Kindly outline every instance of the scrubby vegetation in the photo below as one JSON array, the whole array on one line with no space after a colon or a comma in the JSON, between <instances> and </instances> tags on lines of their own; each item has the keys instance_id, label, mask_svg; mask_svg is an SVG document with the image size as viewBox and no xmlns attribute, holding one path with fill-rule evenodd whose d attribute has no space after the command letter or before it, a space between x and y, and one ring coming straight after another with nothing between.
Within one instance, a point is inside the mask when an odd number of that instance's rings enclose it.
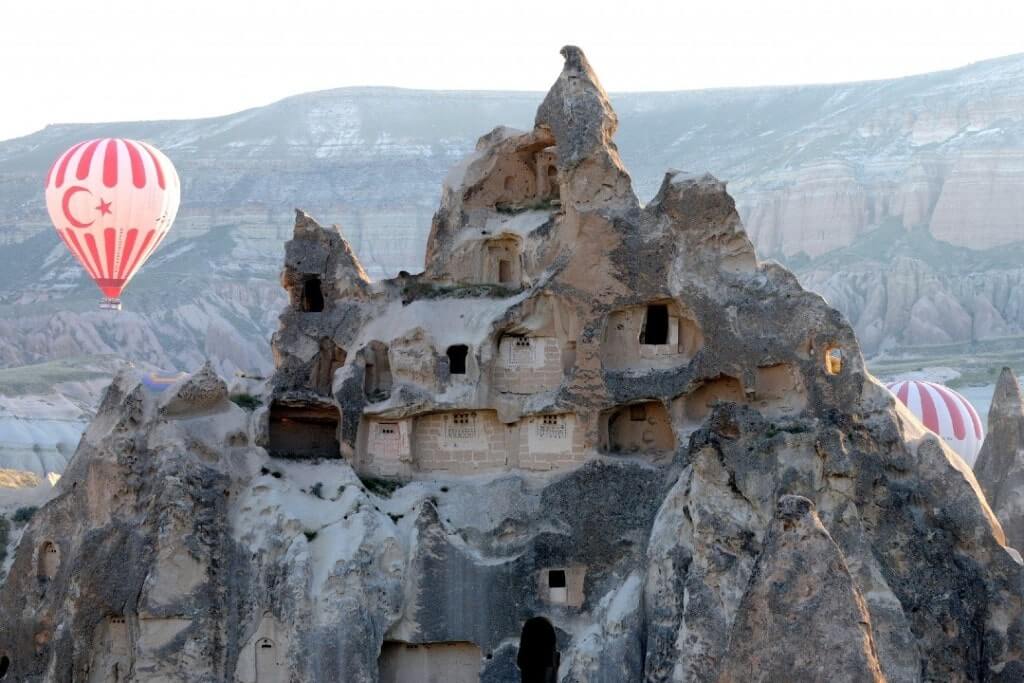
<instances>
[{"instance_id":1,"label":"scrubby vegetation","mask_svg":"<svg viewBox=\"0 0 1024 683\"><path fill-rule=\"evenodd\" d=\"M0 515L0 565L5 561L7 553L7 546L9 539L10 523L4 516Z\"/></svg>"},{"instance_id":2,"label":"scrubby vegetation","mask_svg":"<svg viewBox=\"0 0 1024 683\"><path fill-rule=\"evenodd\" d=\"M262 405L261 399L253 395L245 393L239 393L230 395L230 400L243 409L251 411Z\"/></svg>"},{"instance_id":3,"label":"scrubby vegetation","mask_svg":"<svg viewBox=\"0 0 1024 683\"><path fill-rule=\"evenodd\" d=\"M12 521L18 524L23 524L28 522L34 515L38 508L35 506L29 506L27 507L22 507L17 509L12 517Z\"/></svg>"},{"instance_id":4,"label":"scrubby vegetation","mask_svg":"<svg viewBox=\"0 0 1024 683\"><path fill-rule=\"evenodd\" d=\"M367 491L375 495L385 498L390 498L395 491L403 486L402 482L371 477L366 477L361 480Z\"/></svg>"}]
</instances>

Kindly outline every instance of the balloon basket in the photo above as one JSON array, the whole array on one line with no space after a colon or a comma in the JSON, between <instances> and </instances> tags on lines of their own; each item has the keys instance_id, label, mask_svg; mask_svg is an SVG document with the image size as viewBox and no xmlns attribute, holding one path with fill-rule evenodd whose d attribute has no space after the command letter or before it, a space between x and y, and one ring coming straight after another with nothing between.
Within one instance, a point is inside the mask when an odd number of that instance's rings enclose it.
<instances>
[{"instance_id":1,"label":"balloon basket","mask_svg":"<svg viewBox=\"0 0 1024 683\"><path fill-rule=\"evenodd\" d=\"M119 311L123 308L120 299L112 298L105 298L99 303L99 308L105 310L112 310Z\"/></svg>"}]
</instances>

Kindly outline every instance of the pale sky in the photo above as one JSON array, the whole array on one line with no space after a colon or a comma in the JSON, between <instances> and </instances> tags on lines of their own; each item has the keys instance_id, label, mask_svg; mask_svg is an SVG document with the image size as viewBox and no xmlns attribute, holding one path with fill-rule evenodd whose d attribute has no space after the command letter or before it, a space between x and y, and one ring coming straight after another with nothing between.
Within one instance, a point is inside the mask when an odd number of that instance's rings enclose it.
<instances>
[{"instance_id":1,"label":"pale sky","mask_svg":"<svg viewBox=\"0 0 1024 683\"><path fill-rule=\"evenodd\" d=\"M1024 1L1020 0L808 0L672 0L668 2L511 0L501 3L466 0L420 0L415 2L324 0L3 0L0 19L0 140L26 134L51 123L198 117L225 114L303 92L351 85L388 85L414 88L547 90L561 68L560 47L568 43L581 45L609 91L668 90L879 79L952 68L975 61L1024 51Z\"/></svg>"}]
</instances>

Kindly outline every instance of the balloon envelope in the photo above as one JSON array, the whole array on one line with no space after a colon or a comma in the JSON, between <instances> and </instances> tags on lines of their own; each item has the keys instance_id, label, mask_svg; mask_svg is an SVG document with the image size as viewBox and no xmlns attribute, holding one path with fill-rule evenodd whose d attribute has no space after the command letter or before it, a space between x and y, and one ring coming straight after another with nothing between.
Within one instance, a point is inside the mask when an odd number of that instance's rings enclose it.
<instances>
[{"instance_id":1,"label":"balloon envelope","mask_svg":"<svg viewBox=\"0 0 1024 683\"><path fill-rule=\"evenodd\" d=\"M177 173L169 159L151 145L133 140L106 138L86 141L75 145L59 156L47 176L45 195L48 212L61 239L108 299L117 300L126 285L163 240L175 219L180 199L180 185Z\"/></svg>"},{"instance_id":2,"label":"balloon envelope","mask_svg":"<svg viewBox=\"0 0 1024 683\"><path fill-rule=\"evenodd\" d=\"M973 467L984 438L984 432L979 414L967 399L957 392L945 386L921 380L906 380L887 384L887 388L919 418L926 428L943 438L969 465Z\"/></svg>"}]
</instances>

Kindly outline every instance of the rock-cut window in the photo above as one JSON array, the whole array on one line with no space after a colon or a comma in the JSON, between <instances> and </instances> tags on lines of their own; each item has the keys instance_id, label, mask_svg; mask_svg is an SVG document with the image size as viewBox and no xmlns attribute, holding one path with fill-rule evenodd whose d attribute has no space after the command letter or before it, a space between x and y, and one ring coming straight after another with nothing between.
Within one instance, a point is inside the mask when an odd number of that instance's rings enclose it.
<instances>
[{"instance_id":1,"label":"rock-cut window","mask_svg":"<svg viewBox=\"0 0 1024 683\"><path fill-rule=\"evenodd\" d=\"M303 282L303 286L301 302L301 307L303 312L322 312L324 307L324 301L321 286L321 282L319 278L311 278Z\"/></svg>"},{"instance_id":2,"label":"rock-cut window","mask_svg":"<svg viewBox=\"0 0 1024 683\"><path fill-rule=\"evenodd\" d=\"M449 361L449 370L450 374L466 374L466 361L468 353L468 346L459 344L448 347L446 354Z\"/></svg>"},{"instance_id":3,"label":"rock-cut window","mask_svg":"<svg viewBox=\"0 0 1024 683\"><path fill-rule=\"evenodd\" d=\"M653 304L647 306L643 327L640 336L640 344L647 345L663 345L668 343L669 331L669 321L668 306L664 304Z\"/></svg>"}]
</instances>

